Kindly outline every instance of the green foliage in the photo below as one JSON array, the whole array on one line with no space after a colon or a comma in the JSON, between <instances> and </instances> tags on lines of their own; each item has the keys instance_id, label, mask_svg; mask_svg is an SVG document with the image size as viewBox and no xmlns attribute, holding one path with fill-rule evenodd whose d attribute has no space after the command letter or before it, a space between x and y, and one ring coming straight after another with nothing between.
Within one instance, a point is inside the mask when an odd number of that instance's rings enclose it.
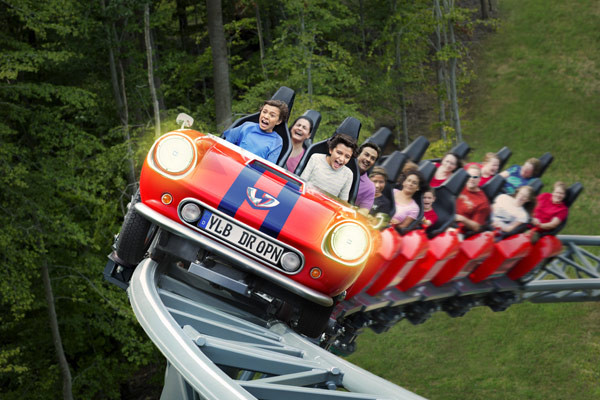
<instances>
[{"instance_id":1,"label":"green foliage","mask_svg":"<svg viewBox=\"0 0 600 400\"><path fill-rule=\"evenodd\" d=\"M127 171L130 156L136 174L154 138L141 13L146 0L107 0L96 2L73 0L0 2L0 15L5 23L0 28L0 144L0 249L0 398L57 398L61 390L60 375L48 326L47 307L41 284L40 265L48 263L63 342L73 377L73 389L76 398L122 398L125 384L140 369L154 371L163 360L137 324L123 292L101 281L101 270L132 190ZM441 23L457 28L460 43L434 50L431 42L436 26L430 1L387 0L331 2L324 0L293 0L282 2L241 0L223 3L223 17L229 54L234 118L254 111L283 84L297 91L290 120L311 109L321 112L323 118L315 140L325 139L349 115L362 122L360 142L382 124L398 132L402 122L401 101L406 103L411 136L431 133L438 126L428 103L435 101L436 93L446 97L445 89L434 84L433 62L458 57L459 90L473 79L465 42L473 32L473 12L449 1ZM528 156L524 150L538 143L541 136L550 138L547 149L558 155L548 179L585 180L584 205L570 218L570 225L593 233L598 206L591 194L598 190L591 147L596 146L597 74L593 41L565 39L595 31L591 12L576 27L546 13L544 2L532 2L508 19L503 31L514 28L520 20L537 21L525 32L504 42L492 43L490 55L503 62L487 69L486 87L480 109L473 108L473 122L464 124L477 156L491 148L509 144L518 163ZM175 116L182 111L193 115L198 130L216 133L211 49L207 33L205 1L151 1L150 5L157 84L162 105L162 132L176 129ZM119 96L126 98L128 119L124 130L113 88L108 49L113 50ZM439 157L451 147L455 134L447 127L447 140L432 141L427 157ZM548 26L560 33L551 44L547 39ZM553 48L561 49L558 56L547 57ZM562 6L561 13L571 15L569 6Z\"/></svg>"},{"instance_id":2,"label":"green foliage","mask_svg":"<svg viewBox=\"0 0 600 400\"><path fill-rule=\"evenodd\" d=\"M467 115L471 123L464 125L466 140L474 150L470 160L481 160L486 152L497 150L506 145L514 152L509 164L520 164L528 158L550 151L556 158L543 177L544 191L548 191L554 181L583 182L585 190L570 210L569 220L564 233L598 235L599 202L597 194L600 189L597 155L600 151L600 133L598 126L600 59L594 44L597 33L592 27L598 19L594 2L528 1L499 1L502 15L499 33L479 43L478 79L472 83ZM382 335L367 332L357 340L358 350L349 360L424 397L446 399L591 399L600 396L598 315L598 303L529 304L514 305L502 313L492 313L488 308L476 308L463 317L453 319L442 313L435 313L431 320L416 327L404 321Z\"/></svg>"},{"instance_id":3,"label":"green foliage","mask_svg":"<svg viewBox=\"0 0 600 400\"><path fill-rule=\"evenodd\" d=\"M428 148L424 157L426 159L433 159L442 158L454 145L452 141L447 139L446 140L442 139L438 139L438 140L431 142Z\"/></svg>"},{"instance_id":4,"label":"green foliage","mask_svg":"<svg viewBox=\"0 0 600 400\"><path fill-rule=\"evenodd\" d=\"M0 142L0 182L4 188L0 195L0 240L3 250L0 260L0 380L3 398L55 398L60 391L61 381L48 324L47 307L39 272L43 263L49 266L64 348L72 370L75 398L119 398L119 382L128 379L134 369L156 359L156 350L147 341L134 319L123 294L103 283L98 272L110 247L112 232L117 232L120 215L118 200L123 183L124 146L110 144L101 127L107 124L99 110L98 93L88 90L89 75L87 62L68 45L95 39L86 37L89 26L81 26L86 16L74 14L80 4L73 1L60 4L24 2L17 8L3 7L0 12L9 15L11 24L3 26L1 36L10 40L0 70L4 82L0 89ZM63 42L64 35L69 35L73 42ZM115 382L107 389L103 382ZM35 395L29 392L35 386Z\"/></svg>"}]
</instances>

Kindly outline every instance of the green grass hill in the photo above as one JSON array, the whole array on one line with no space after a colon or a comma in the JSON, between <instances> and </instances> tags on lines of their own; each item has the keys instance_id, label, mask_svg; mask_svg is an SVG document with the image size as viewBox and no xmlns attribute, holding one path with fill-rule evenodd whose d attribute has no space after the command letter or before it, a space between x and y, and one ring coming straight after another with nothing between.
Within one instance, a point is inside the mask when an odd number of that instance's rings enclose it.
<instances>
[{"instance_id":1,"label":"green grass hill","mask_svg":"<svg viewBox=\"0 0 600 400\"><path fill-rule=\"evenodd\" d=\"M520 164L528 158L550 151L555 160L544 176L544 191L549 191L553 181L562 180L569 184L579 180L585 185L584 192L572 208L568 225L562 233L600 235L600 56L600 2L589 0L505 0L499 2L500 28L480 43L475 62L477 77L472 85L469 103L463 106L465 117L465 138L474 150L471 159L478 160L488 151L494 151L506 145L514 152L508 164ZM403 321L385 334L377 335L369 330L358 339L358 351L349 357L350 361L425 397L432 399L600 399L600 303L540 304L516 304L504 312L494 313L486 308L475 309L463 317L454 319L441 312L422 325L415 326Z\"/></svg>"}]
</instances>

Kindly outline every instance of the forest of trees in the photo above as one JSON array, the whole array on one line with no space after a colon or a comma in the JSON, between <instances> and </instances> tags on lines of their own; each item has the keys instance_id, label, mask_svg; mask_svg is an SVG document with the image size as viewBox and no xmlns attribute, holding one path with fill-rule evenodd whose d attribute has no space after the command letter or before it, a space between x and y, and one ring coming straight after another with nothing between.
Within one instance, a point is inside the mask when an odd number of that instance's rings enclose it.
<instances>
[{"instance_id":1,"label":"forest of trees","mask_svg":"<svg viewBox=\"0 0 600 400\"><path fill-rule=\"evenodd\" d=\"M399 148L418 135L425 134L444 148L461 138L461 91L471 77L468 47L477 26L491 26L492 1L416 0L289 0L285 1L217 0L1 0L0 5L0 44L0 200L0 395L3 399L94 398L127 398L131 393L131 379L153 374L160 379L164 361L137 324L124 292L104 282L101 274L115 234L119 230L126 203L135 189L139 165L155 136L174 128L174 115L184 111L196 118L195 129L219 133L240 115L254 111L283 84L296 90L296 99L292 118L311 108L323 114L319 137L327 136L347 115L362 121L362 139L383 125L393 129Z\"/></svg>"}]
</instances>

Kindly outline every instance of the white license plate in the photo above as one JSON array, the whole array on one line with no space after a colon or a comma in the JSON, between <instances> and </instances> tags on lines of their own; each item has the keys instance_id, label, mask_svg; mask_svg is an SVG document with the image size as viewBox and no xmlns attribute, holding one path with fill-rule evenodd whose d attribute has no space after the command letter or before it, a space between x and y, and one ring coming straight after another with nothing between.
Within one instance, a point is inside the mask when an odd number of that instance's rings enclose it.
<instances>
[{"instance_id":1,"label":"white license plate","mask_svg":"<svg viewBox=\"0 0 600 400\"><path fill-rule=\"evenodd\" d=\"M239 226L224 219L208 210L205 210L201 219L197 225L202 229L209 232L218 237L267 261L277 264L285 249Z\"/></svg>"}]
</instances>

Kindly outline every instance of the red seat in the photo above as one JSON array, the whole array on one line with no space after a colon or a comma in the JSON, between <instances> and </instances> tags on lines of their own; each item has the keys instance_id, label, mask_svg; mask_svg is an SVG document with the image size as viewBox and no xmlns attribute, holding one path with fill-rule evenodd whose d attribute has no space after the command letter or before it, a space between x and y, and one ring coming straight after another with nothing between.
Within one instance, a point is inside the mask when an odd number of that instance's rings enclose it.
<instances>
[{"instance_id":1,"label":"red seat","mask_svg":"<svg viewBox=\"0 0 600 400\"><path fill-rule=\"evenodd\" d=\"M372 281L377 280L383 271L388 267L390 263L398 254L402 247L402 238L393 227L389 227L381 232L381 239L380 243L374 243L376 250L368 260L361 274L351 287L347 290L346 299L350 299L361 291Z\"/></svg>"},{"instance_id":2,"label":"red seat","mask_svg":"<svg viewBox=\"0 0 600 400\"><path fill-rule=\"evenodd\" d=\"M414 230L402 236L402 249L399 255L390 262L386 268L382 269L380 274L374 281L367 291L369 295L373 296L382 290L389 286L393 286L400 282L405 276L409 268L420 259L424 257L427 252L429 244L424 230Z\"/></svg>"},{"instance_id":3,"label":"red seat","mask_svg":"<svg viewBox=\"0 0 600 400\"><path fill-rule=\"evenodd\" d=\"M456 231L450 231L438 235L429 241L429 247L426 255L410 266L403 269L405 277L396 285L400 290L407 291L419 283L431 280L446 264L458 254L460 243Z\"/></svg>"},{"instance_id":4,"label":"red seat","mask_svg":"<svg viewBox=\"0 0 600 400\"><path fill-rule=\"evenodd\" d=\"M522 259L508 272L507 276L512 280L516 280L522 277L531 271L539 264L545 260L553 257L559 254L562 250L562 242L554 236L549 235L543 237L534 244L532 249L527 256Z\"/></svg>"},{"instance_id":5,"label":"red seat","mask_svg":"<svg viewBox=\"0 0 600 400\"><path fill-rule=\"evenodd\" d=\"M431 281L435 286L440 286L454 279L461 279L468 275L476 267L492 253L494 242L494 233L490 231L474 235L463 241L460 245L458 255L447 262Z\"/></svg>"},{"instance_id":6,"label":"red seat","mask_svg":"<svg viewBox=\"0 0 600 400\"><path fill-rule=\"evenodd\" d=\"M495 244L491 255L478 266L469 276L472 282L477 283L485 279L502 275L512 268L515 264L528 254L532 247L529 234L518 234L507 238Z\"/></svg>"}]
</instances>

